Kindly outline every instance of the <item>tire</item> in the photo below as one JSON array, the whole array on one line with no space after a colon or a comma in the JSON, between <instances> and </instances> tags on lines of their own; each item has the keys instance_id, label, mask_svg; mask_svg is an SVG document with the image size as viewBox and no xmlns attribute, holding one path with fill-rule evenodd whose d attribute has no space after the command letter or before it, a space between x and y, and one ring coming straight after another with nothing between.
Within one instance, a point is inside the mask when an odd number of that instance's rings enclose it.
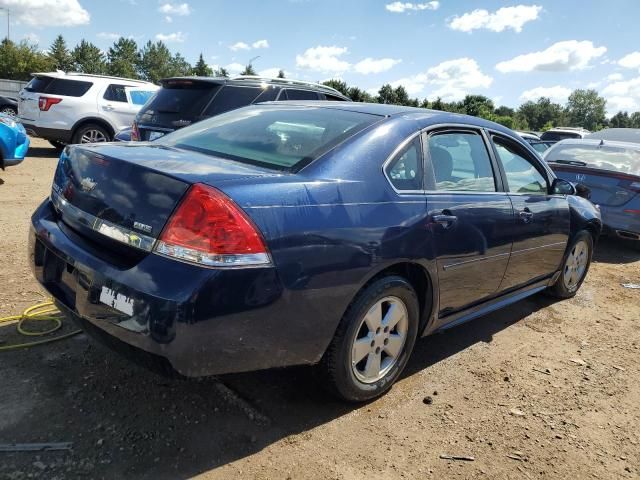
<instances>
[{"instance_id":1,"label":"tire","mask_svg":"<svg viewBox=\"0 0 640 480\"><path fill-rule=\"evenodd\" d=\"M417 335L419 320L419 305L415 291L406 279L398 276L388 276L375 281L358 294L342 318L334 336L317 369L320 379L330 392L341 399L354 402L361 402L371 400L384 394L398 378L406 365L414 346ZM391 316L392 311L397 313Z\"/></svg>"},{"instance_id":2,"label":"tire","mask_svg":"<svg viewBox=\"0 0 640 480\"><path fill-rule=\"evenodd\" d=\"M16 117L18 112L16 108L10 105L5 105L1 107L0 108L0 113L5 113L3 114L9 115L13 117Z\"/></svg>"},{"instance_id":3,"label":"tire","mask_svg":"<svg viewBox=\"0 0 640 480\"><path fill-rule=\"evenodd\" d=\"M588 272L592 258L594 242L591 234L586 231L581 231L576 234L563 260L562 269L560 275L554 284L548 288L547 292L551 295L555 297L564 299L574 297L584 280Z\"/></svg>"},{"instance_id":4,"label":"tire","mask_svg":"<svg viewBox=\"0 0 640 480\"><path fill-rule=\"evenodd\" d=\"M102 126L97 124L90 123L80 126L73 135L72 143L76 144L85 143L91 143L108 142L112 141L112 136L107 129Z\"/></svg>"},{"instance_id":5,"label":"tire","mask_svg":"<svg viewBox=\"0 0 640 480\"><path fill-rule=\"evenodd\" d=\"M53 147L56 152L56 153L60 154L64 149L66 145L66 144L61 142L52 140L48 140L48 141Z\"/></svg>"}]
</instances>

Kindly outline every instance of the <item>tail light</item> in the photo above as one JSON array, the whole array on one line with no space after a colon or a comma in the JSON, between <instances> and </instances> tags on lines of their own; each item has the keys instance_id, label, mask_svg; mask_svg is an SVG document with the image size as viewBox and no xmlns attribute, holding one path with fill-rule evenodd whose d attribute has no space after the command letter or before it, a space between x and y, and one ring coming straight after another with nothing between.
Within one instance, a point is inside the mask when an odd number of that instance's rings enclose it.
<instances>
[{"instance_id":1,"label":"tail light","mask_svg":"<svg viewBox=\"0 0 640 480\"><path fill-rule=\"evenodd\" d=\"M155 248L157 253L188 262L211 267L254 267L271 265L271 259L263 239L257 228L244 212L229 198L216 189L200 184L196 184L191 187L164 229Z\"/></svg>"},{"instance_id":2,"label":"tail light","mask_svg":"<svg viewBox=\"0 0 640 480\"><path fill-rule=\"evenodd\" d=\"M141 138L138 126L136 121L134 121L132 125L131 136L131 141L139 141L142 139Z\"/></svg>"},{"instance_id":3,"label":"tail light","mask_svg":"<svg viewBox=\"0 0 640 480\"><path fill-rule=\"evenodd\" d=\"M59 103L63 100L61 98L49 97L44 96L40 96L39 99L38 103L40 111L48 111L52 105L54 105Z\"/></svg>"}]
</instances>

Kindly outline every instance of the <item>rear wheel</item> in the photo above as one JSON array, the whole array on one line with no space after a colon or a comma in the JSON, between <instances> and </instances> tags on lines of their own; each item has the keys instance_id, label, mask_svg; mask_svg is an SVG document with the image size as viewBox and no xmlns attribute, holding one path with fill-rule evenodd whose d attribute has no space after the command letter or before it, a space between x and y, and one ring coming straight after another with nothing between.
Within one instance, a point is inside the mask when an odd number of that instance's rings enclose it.
<instances>
[{"instance_id":1,"label":"rear wheel","mask_svg":"<svg viewBox=\"0 0 640 480\"><path fill-rule=\"evenodd\" d=\"M0 108L0 113L2 113L10 116L13 117L17 116L17 110L16 108L9 105L4 106Z\"/></svg>"},{"instance_id":2,"label":"rear wheel","mask_svg":"<svg viewBox=\"0 0 640 480\"><path fill-rule=\"evenodd\" d=\"M581 231L575 237L566 254L561 273L554 285L551 286L548 291L550 294L559 298L569 298L574 296L582 284L587 274L591 262L593 251L593 238L587 231Z\"/></svg>"},{"instance_id":3,"label":"rear wheel","mask_svg":"<svg viewBox=\"0 0 640 480\"><path fill-rule=\"evenodd\" d=\"M397 276L389 276L376 281L360 292L343 317L334 337L319 366L319 372L327 388L340 398L351 401L365 401L378 397L388 390L399 376L404 368L413 349L418 330L419 308L415 292L411 286L404 278Z\"/></svg>"},{"instance_id":4,"label":"rear wheel","mask_svg":"<svg viewBox=\"0 0 640 480\"><path fill-rule=\"evenodd\" d=\"M88 143L93 143L110 142L112 138L111 134L102 126L95 124L87 124L78 128L73 137L73 143L77 144Z\"/></svg>"}]
</instances>

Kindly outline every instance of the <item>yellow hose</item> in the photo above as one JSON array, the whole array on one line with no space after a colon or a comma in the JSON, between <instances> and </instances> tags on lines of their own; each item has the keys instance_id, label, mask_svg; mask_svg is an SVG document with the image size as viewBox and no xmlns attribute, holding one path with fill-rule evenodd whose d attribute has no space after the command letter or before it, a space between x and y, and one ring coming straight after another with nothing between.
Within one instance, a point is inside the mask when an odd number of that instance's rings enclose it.
<instances>
[{"instance_id":1,"label":"yellow hose","mask_svg":"<svg viewBox=\"0 0 640 480\"><path fill-rule=\"evenodd\" d=\"M64 316L54 305L52 301L47 301L32 306L28 308L20 315L9 316L0 318L0 324L9 324L16 323L18 332L24 336L35 337L48 335L59 330L62 326L62 322ZM40 340L24 343L4 346L0 345L0 351L14 350L52 342L67 338L77 334L82 330L74 330L74 331L61 335ZM26 323L32 321L37 321L52 322L51 328L44 330L27 330Z\"/></svg>"}]
</instances>

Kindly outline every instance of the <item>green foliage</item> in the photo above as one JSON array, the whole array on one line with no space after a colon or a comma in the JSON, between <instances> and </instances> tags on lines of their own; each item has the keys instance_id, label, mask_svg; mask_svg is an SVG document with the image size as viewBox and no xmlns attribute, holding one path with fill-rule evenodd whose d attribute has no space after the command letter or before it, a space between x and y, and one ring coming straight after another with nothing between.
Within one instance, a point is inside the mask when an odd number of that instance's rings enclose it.
<instances>
[{"instance_id":1,"label":"green foliage","mask_svg":"<svg viewBox=\"0 0 640 480\"><path fill-rule=\"evenodd\" d=\"M246 65L244 70L239 74L245 76L243 75L253 76L257 75L257 73L254 68L251 64L247 64L249 65Z\"/></svg>"},{"instance_id":2,"label":"green foliage","mask_svg":"<svg viewBox=\"0 0 640 480\"><path fill-rule=\"evenodd\" d=\"M73 60L71 54L68 49L65 41L62 35L58 35L50 47L48 55L53 64L53 68L67 72L73 69Z\"/></svg>"},{"instance_id":3,"label":"green foliage","mask_svg":"<svg viewBox=\"0 0 640 480\"><path fill-rule=\"evenodd\" d=\"M173 69L172 64L173 59L171 53L167 47L162 41L153 42L149 41L142 48L138 70L140 77L148 81L156 83L161 79L172 76Z\"/></svg>"},{"instance_id":4,"label":"green foliage","mask_svg":"<svg viewBox=\"0 0 640 480\"><path fill-rule=\"evenodd\" d=\"M187 76L192 75L193 68L189 62L179 53L177 53L171 58L170 65L169 76Z\"/></svg>"},{"instance_id":5,"label":"green foliage","mask_svg":"<svg viewBox=\"0 0 640 480\"><path fill-rule=\"evenodd\" d=\"M278 73L277 78L285 79L283 78L285 78L285 74L284 70L280 69Z\"/></svg>"},{"instance_id":6,"label":"green foliage","mask_svg":"<svg viewBox=\"0 0 640 480\"><path fill-rule=\"evenodd\" d=\"M331 79L322 83L323 85L328 86L337 90L344 95L349 95L349 88L345 81L335 79Z\"/></svg>"},{"instance_id":7,"label":"green foliage","mask_svg":"<svg viewBox=\"0 0 640 480\"><path fill-rule=\"evenodd\" d=\"M211 76L213 73L212 69L206 63L203 58L202 52L199 57L199 58L193 69L193 75L200 76Z\"/></svg>"},{"instance_id":8,"label":"green foliage","mask_svg":"<svg viewBox=\"0 0 640 480\"><path fill-rule=\"evenodd\" d=\"M640 128L640 112L634 112L630 117L630 127L633 128Z\"/></svg>"},{"instance_id":9,"label":"green foliage","mask_svg":"<svg viewBox=\"0 0 640 480\"><path fill-rule=\"evenodd\" d=\"M569 121L572 126L577 126L585 128L592 131L601 129L606 123L606 117L605 112L606 100L598 95L597 91L592 89L586 90L578 89L573 91L569 97L566 110Z\"/></svg>"},{"instance_id":10,"label":"green foliage","mask_svg":"<svg viewBox=\"0 0 640 480\"><path fill-rule=\"evenodd\" d=\"M107 74L107 66L105 57L99 48L92 43L82 39L80 43L73 50L71 54L73 65L73 69L78 72L93 74Z\"/></svg>"},{"instance_id":11,"label":"green foliage","mask_svg":"<svg viewBox=\"0 0 640 480\"><path fill-rule=\"evenodd\" d=\"M546 124L550 123L554 126L563 126L567 124L564 109L560 104L554 103L547 97L540 97L536 102L530 101L526 102L519 107L518 112L522 118L526 121L529 129L536 131L541 131Z\"/></svg>"},{"instance_id":12,"label":"green foliage","mask_svg":"<svg viewBox=\"0 0 640 480\"><path fill-rule=\"evenodd\" d=\"M609 121L609 126L613 128L628 128L632 126L631 118L627 112L620 111L613 116Z\"/></svg>"},{"instance_id":13,"label":"green foliage","mask_svg":"<svg viewBox=\"0 0 640 480\"><path fill-rule=\"evenodd\" d=\"M141 59L136 42L132 39L120 37L107 52L107 70L110 75L126 78L138 79L138 74L137 68Z\"/></svg>"},{"instance_id":14,"label":"green foliage","mask_svg":"<svg viewBox=\"0 0 640 480\"><path fill-rule=\"evenodd\" d=\"M47 71L54 69L54 65L51 58L37 50L36 46L23 41L18 44L6 39L0 43L0 78L16 80L30 80L31 76L30 74L34 72Z\"/></svg>"},{"instance_id":15,"label":"green foliage","mask_svg":"<svg viewBox=\"0 0 640 480\"><path fill-rule=\"evenodd\" d=\"M511 116L497 115L496 114L492 120L493 121L513 130L515 122L513 117Z\"/></svg>"},{"instance_id":16,"label":"green foliage","mask_svg":"<svg viewBox=\"0 0 640 480\"><path fill-rule=\"evenodd\" d=\"M487 97L482 95L466 95L462 102L462 105L466 114L474 116L478 116L484 118L488 118L493 115L494 109L495 109L493 101Z\"/></svg>"},{"instance_id":17,"label":"green foliage","mask_svg":"<svg viewBox=\"0 0 640 480\"><path fill-rule=\"evenodd\" d=\"M221 67L220 67L214 71L213 76L216 77L222 77L227 78L229 77L229 73L225 68Z\"/></svg>"}]
</instances>

